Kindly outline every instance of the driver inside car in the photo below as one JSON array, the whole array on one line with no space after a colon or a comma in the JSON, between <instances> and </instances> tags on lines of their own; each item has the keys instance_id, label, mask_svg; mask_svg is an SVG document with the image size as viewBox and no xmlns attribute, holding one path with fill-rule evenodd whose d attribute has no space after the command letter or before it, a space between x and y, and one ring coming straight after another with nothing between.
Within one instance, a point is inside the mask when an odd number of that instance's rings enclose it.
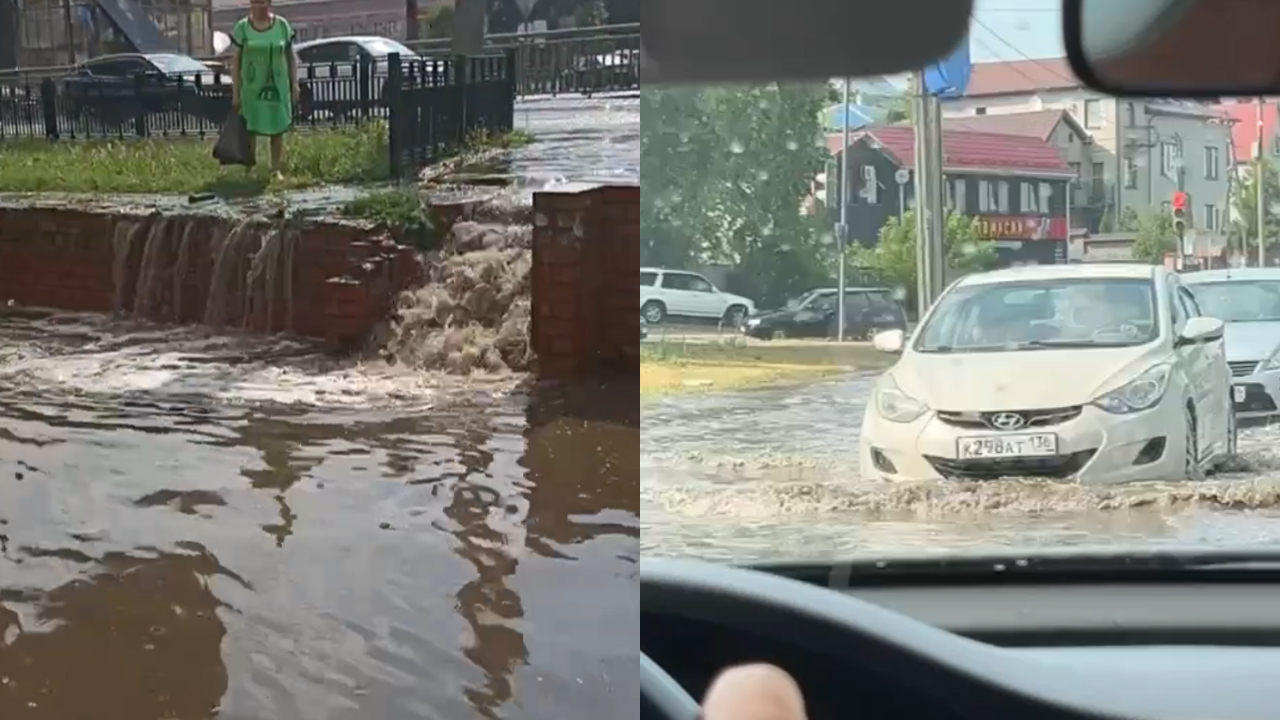
<instances>
[{"instance_id":1,"label":"driver inside car","mask_svg":"<svg viewBox=\"0 0 1280 720\"><path fill-rule=\"evenodd\" d=\"M789 674L776 666L765 664L751 664L728 668L713 681L702 704L702 720L807 720L805 705L799 685Z\"/></svg>"}]
</instances>

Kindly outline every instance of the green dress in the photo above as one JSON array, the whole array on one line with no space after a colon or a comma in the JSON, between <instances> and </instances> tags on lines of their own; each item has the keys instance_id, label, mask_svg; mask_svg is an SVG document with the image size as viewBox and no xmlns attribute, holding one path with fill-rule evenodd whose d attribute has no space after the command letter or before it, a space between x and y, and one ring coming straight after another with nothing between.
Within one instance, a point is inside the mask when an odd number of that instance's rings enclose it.
<instances>
[{"instance_id":1,"label":"green dress","mask_svg":"<svg viewBox=\"0 0 1280 720\"><path fill-rule=\"evenodd\" d=\"M293 117L289 60L294 39L294 30L285 19L277 15L273 17L271 25L263 30L256 29L248 18L243 18L235 25L231 36L240 53L241 113L245 119L248 130L254 135L267 136L280 135L291 128Z\"/></svg>"}]
</instances>

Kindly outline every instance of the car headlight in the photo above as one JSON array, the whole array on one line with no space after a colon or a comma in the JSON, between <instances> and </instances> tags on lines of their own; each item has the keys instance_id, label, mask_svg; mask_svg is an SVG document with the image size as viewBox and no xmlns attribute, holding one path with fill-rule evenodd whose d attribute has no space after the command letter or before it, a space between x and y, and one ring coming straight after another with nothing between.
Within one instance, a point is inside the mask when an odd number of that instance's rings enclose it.
<instances>
[{"instance_id":1,"label":"car headlight","mask_svg":"<svg viewBox=\"0 0 1280 720\"><path fill-rule=\"evenodd\" d=\"M909 423L917 419L929 410L925 404L909 396L898 387L890 375L883 375L877 387L875 395L875 405L879 414L887 420L899 423Z\"/></svg>"},{"instance_id":2,"label":"car headlight","mask_svg":"<svg viewBox=\"0 0 1280 720\"><path fill-rule=\"evenodd\" d=\"M1269 371L1280 370L1280 349L1277 349L1277 351L1273 352L1262 365L1262 371Z\"/></svg>"},{"instance_id":3,"label":"car headlight","mask_svg":"<svg viewBox=\"0 0 1280 720\"><path fill-rule=\"evenodd\" d=\"M1094 405L1109 413L1118 414L1127 414L1139 412L1152 408L1159 403L1167 389L1172 371L1172 364L1159 364L1145 371L1124 385L1100 396L1093 401Z\"/></svg>"}]
</instances>

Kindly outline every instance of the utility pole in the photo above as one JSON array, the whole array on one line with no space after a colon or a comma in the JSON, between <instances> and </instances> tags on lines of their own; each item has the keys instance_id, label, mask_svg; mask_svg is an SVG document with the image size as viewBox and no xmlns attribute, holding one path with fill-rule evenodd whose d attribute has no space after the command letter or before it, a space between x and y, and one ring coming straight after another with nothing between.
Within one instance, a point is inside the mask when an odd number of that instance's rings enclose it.
<instances>
[{"instance_id":1,"label":"utility pole","mask_svg":"<svg viewBox=\"0 0 1280 720\"><path fill-rule=\"evenodd\" d=\"M1266 174L1264 166L1264 100L1261 96L1256 101L1256 117L1257 143L1255 168L1257 238L1258 250L1258 267L1265 267L1266 263L1265 236L1265 186Z\"/></svg>"},{"instance_id":2,"label":"utility pole","mask_svg":"<svg viewBox=\"0 0 1280 720\"><path fill-rule=\"evenodd\" d=\"M945 215L943 188L943 157L940 102L926 92L922 73L916 73L912 79L911 89L915 106L915 165L917 293L918 317L922 318L944 287L945 260L944 249Z\"/></svg>"},{"instance_id":3,"label":"utility pole","mask_svg":"<svg viewBox=\"0 0 1280 720\"><path fill-rule=\"evenodd\" d=\"M420 39L420 28L419 5L418 0L405 0L405 39L412 41Z\"/></svg>"},{"instance_id":4,"label":"utility pole","mask_svg":"<svg viewBox=\"0 0 1280 720\"><path fill-rule=\"evenodd\" d=\"M837 342L843 342L845 338L846 246L848 232L849 174L849 150L850 142L849 111L851 79L846 77L843 84L842 131L842 145L839 176L840 182L840 206L839 221L836 227L836 236L838 252L837 313Z\"/></svg>"}]
</instances>

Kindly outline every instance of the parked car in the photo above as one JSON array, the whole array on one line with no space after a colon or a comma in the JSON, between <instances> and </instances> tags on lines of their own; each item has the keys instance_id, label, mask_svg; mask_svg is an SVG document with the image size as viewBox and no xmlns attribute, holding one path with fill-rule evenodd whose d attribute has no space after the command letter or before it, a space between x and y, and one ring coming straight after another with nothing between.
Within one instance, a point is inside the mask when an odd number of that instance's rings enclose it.
<instances>
[{"instance_id":1,"label":"parked car","mask_svg":"<svg viewBox=\"0 0 1280 720\"><path fill-rule=\"evenodd\" d=\"M66 108L72 117L88 117L110 124L119 124L142 114L165 112L183 112L218 124L225 118L231 94L231 80L198 60L185 55L162 53L147 54L118 54L101 56L77 65L71 74L61 79L62 92L69 104Z\"/></svg>"},{"instance_id":2,"label":"parked car","mask_svg":"<svg viewBox=\"0 0 1280 720\"><path fill-rule=\"evenodd\" d=\"M386 106L389 60L390 55L400 54L402 61L418 62L418 68L437 68L437 61L422 58L405 45L389 38L374 36L342 36L323 38L299 43L296 47L299 62L300 88L304 118L323 111L340 120L359 112L364 98L373 106ZM439 71L443 71L444 63L438 62Z\"/></svg>"},{"instance_id":3,"label":"parked car","mask_svg":"<svg viewBox=\"0 0 1280 720\"><path fill-rule=\"evenodd\" d=\"M908 342L901 330L884 331L873 340L878 349L901 356L877 381L865 412L859 443L863 480L987 479L1033 477L1102 484L1183 478L1198 480L1236 454L1237 430L1221 320L1200 315L1194 298L1175 274L1160 266L1130 265L1053 265L1015 268L971 275L959 280L940 296Z\"/></svg>"},{"instance_id":4,"label":"parked car","mask_svg":"<svg viewBox=\"0 0 1280 720\"><path fill-rule=\"evenodd\" d=\"M688 271L653 268L641 268L640 291L641 314L649 324L659 324L668 316L705 319L718 319L728 326L738 328L754 310L754 303L749 299L719 290L703 275Z\"/></svg>"},{"instance_id":5,"label":"parked car","mask_svg":"<svg viewBox=\"0 0 1280 720\"><path fill-rule=\"evenodd\" d=\"M1225 337L1227 361L1233 376L1233 402L1238 419L1247 421L1268 420L1280 414L1280 270L1271 268L1242 268L1204 271L1181 275L1182 280L1195 297L1201 311L1226 322Z\"/></svg>"},{"instance_id":6,"label":"parked car","mask_svg":"<svg viewBox=\"0 0 1280 720\"><path fill-rule=\"evenodd\" d=\"M761 339L806 338L836 338L838 325L837 288L822 288L809 291L787 304L785 308L752 315L744 324L744 334ZM894 298L891 289L877 287L855 287L845 289L845 339L865 339L879 330L897 329L907 330L907 317L904 309Z\"/></svg>"}]
</instances>

